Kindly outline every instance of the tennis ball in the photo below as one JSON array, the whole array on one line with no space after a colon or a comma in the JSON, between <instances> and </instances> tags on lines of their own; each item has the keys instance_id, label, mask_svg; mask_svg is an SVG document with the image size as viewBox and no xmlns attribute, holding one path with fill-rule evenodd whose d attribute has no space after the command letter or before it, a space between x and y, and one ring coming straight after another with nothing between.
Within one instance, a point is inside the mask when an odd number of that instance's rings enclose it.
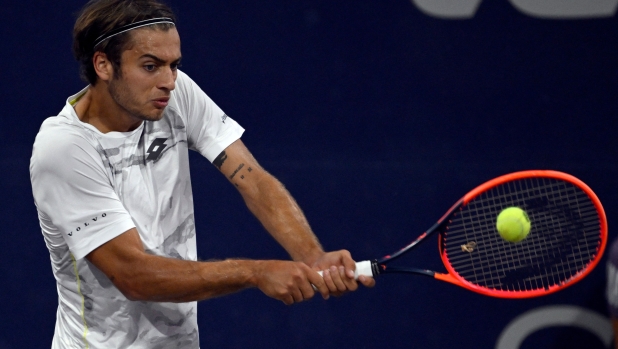
<instances>
[{"instance_id":1,"label":"tennis ball","mask_svg":"<svg viewBox=\"0 0 618 349\"><path fill-rule=\"evenodd\" d=\"M508 207L500 212L497 218L496 227L501 237L507 241L512 242L519 242L526 238L530 231L531 224L527 213L519 207Z\"/></svg>"}]
</instances>

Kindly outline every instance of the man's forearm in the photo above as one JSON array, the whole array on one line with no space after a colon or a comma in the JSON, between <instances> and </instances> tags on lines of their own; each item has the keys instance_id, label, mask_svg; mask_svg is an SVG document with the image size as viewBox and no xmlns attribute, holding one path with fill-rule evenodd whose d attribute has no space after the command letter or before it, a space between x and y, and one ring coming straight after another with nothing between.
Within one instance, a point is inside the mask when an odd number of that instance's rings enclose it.
<instances>
[{"instance_id":1,"label":"man's forearm","mask_svg":"<svg viewBox=\"0 0 618 349\"><path fill-rule=\"evenodd\" d=\"M282 245L294 260L304 262L310 265L324 253L320 243L311 229L304 214L294 199L284 186L270 174L263 172L257 181L253 191L241 192L248 207L278 243Z\"/></svg>"},{"instance_id":2,"label":"man's forearm","mask_svg":"<svg viewBox=\"0 0 618 349\"><path fill-rule=\"evenodd\" d=\"M213 163L240 192L247 206L279 244L283 246L293 259L311 265L325 253L311 229L302 211L290 194L280 182L262 168L241 141L237 140L220 153Z\"/></svg>"},{"instance_id":3,"label":"man's forearm","mask_svg":"<svg viewBox=\"0 0 618 349\"><path fill-rule=\"evenodd\" d=\"M131 300L170 302L184 302L201 300L229 294L250 287L257 287L268 296L282 301L288 305L313 296L312 284L318 286L323 296L328 296L328 289L319 275L303 262L268 260L231 260L207 262L201 262L182 260L148 254L144 250L137 230L133 228L104 244L90 253L86 258L103 272L126 297Z\"/></svg>"},{"instance_id":4,"label":"man's forearm","mask_svg":"<svg viewBox=\"0 0 618 349\"><path fill-rule=\"evenodd\" d=\"M201 262L182 260L152 255L138 252L130 255L129 259L121 257L115 261L108 261L101 263L96 253L87 258L92 262L99 265L118 289L130 300L173 302L185 302L212 298L236 292L243 289L255 286L255 278L258 261L244 260L230 260L211 262ZM124 254L118 256L129 256Z\"/></svg>"}]
</instances>

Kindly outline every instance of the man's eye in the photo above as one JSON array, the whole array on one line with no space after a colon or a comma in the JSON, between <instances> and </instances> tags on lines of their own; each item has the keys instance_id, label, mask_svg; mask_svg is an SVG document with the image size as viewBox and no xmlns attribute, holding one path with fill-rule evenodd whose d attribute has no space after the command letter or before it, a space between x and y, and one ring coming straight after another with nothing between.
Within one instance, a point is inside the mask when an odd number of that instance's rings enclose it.
<instances>
[{"instance_id":1,"label":"man's eye","mask_svg":"<svg viewBox=\"0 0 618 349\"><path fill-rule=\"evenodd\" d=\"M172 70L176 70L181 67L181 64L179 63L175 64L171 64L171 66L170 66Z\"/></svg>"},{"instance_id":2,"label":"man's eye","mask_svg":"<svg viewBox=\"0 0 618 349\"><path fill-rule=\"evenodd\" d=\"M150 71L154 71L156 67L155 65L146 65L144 66L145 70Z\"/></svg>"}]
</instances>

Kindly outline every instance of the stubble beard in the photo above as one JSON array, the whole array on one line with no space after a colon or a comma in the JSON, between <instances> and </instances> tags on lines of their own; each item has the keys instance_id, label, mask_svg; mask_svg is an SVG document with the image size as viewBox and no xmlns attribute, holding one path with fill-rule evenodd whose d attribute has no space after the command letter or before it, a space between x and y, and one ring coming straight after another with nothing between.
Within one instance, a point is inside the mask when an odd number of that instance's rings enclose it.
<instances>
[{"instance_id":1,"label":"stubble beard","mask_svg":"<svg viewBox=\"0 0 618 349\"><path fill-rule=\"evenodd\" d=\"M145 114L136 107L139 103L137 99L127 86L117 77L113 77L108 86L108 91L114 102L133 117L145 121L157 121L161 119L163 114L163 110L159 111L156 115L149 115Z\"/></svg>"}]
</instances>

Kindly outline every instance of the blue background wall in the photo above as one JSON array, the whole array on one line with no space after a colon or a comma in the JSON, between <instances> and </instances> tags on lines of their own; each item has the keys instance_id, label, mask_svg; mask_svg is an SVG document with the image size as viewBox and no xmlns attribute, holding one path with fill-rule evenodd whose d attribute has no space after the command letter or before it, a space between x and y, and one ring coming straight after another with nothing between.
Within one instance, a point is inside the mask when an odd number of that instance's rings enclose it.
<instances>
[{"instance_id":1,"label":"blue background wall","mask_svg":"<svg viewBox=\"0 0 618 349\"><path fill-rule=\"evenodd\" d=\"M618 80L617 20L614 16L582 19L548 19L523 13L506 0L479 2L475 12L466 19L440 19L407 0L318 1L312 0L252 2L240 1L167 1L177 13L183 48L183 69L232 117L248 129L243 139L263 166L280 179L296 197L326 249L348 248L359 261L383 255L416 237L468 190L500 174L525 169L553 169L571 173L589 184L604 203L611 231L618 213L616 127ZM201 348L493 348L505 327L517 316L550 305L573 305L605 317L604 262L587 279L562 292L539 299L513 301L489 298L422 277L383 276L376 287L326 301L317 298L290 308L254 290L200 303ZM71 52L71 29L81 1L38 1L3 3L0 71L4 119L0 134L4 145L0 160L4 174L0 180L5 202L0 218L3 247L0 256L0 312L4 321L0 329L0 348L50 348L57 298L48 253L39 229L30 187L28 168L32 143L42 120L60 111L67 96L83 88ZM192 155L199 258L283 258L287 257L243 206L238 194L206 160ZM521 348L605 348L605 343L587 330L563 326L538 330L524 340ZM435 242L427 242L409 262L427 268L441 268Z\"/></svg>"}]
</instances>

